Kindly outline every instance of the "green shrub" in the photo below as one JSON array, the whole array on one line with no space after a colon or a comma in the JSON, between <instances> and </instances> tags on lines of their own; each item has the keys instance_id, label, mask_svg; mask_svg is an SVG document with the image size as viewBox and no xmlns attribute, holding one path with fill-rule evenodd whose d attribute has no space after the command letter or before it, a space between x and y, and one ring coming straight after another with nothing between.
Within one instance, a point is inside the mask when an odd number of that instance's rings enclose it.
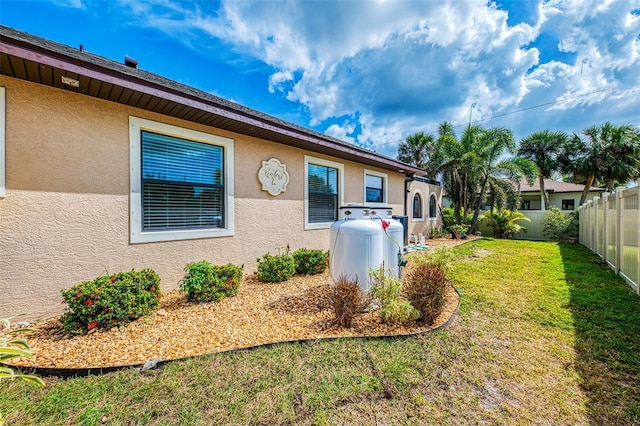
<instances>
[{"instance_id":1,"label":"green shrub","mask_svg":"<svg viewBox=\"0 0 640 426\"><path fill-rule=\"evenodd\" d=\"M301 248L292 253L292 257L294 258L295 266L295 274L308 275L320 274L326 270L328 263L328 252L323 252L322 250Z\"/></svg>"},{"instance_id":2,"label":"green shrub","mask_svg":"<svg viewBox=\"0 0 640 426\"><path fill-rule=\"evenodd\" d=\"M160 279L154 271L149 269L138 271L123 272L98 277L92 281L85 281L61 292L67 305L67 310L61 319L66 331L77 333L83 333L95 328L107 329L115 326L119 326L151 313L159 307Z\"/></svg>"},{"instance_id":3,"label":"green shrub","mask_svg":"<svg viewBox=\"0 0 640 426\"><path fill-rule=\"evenodd\" d=\"M445 269L435 264L428 261L417 262L405 270L403 282L403 289L406 296L410 303L420 314L421 320L429 325L433 324L435 320L442 310L447 283Z\"/></svg>"},{"instance_id":4,"label":"green shrub","mask_svg":"<svg viewBox=\"0 0 640 426\"><path fill-rule=\"evenodd\" d=\"M243 277L243 266L237 266L230 263L224 266L214 265L205 260L191 263L184 268L185 274L180 283L180 291L186 294L187 300L194 302L204 302L217 301L229 296L233 296L237 294Z\"/></svg>"},{"instance_id":5,"label":"green shrub","mask_svg":"<svg viewBox=\"0 0 640 426\"><path fill-rule=\"evenodd\" d=\"M449 233L449 232L444 229L438 228L434 228L429 231L429 238L432 239L444 237L450 234Z\"/></svg>"},{"instance_id":6,"label":"green shrub","mask_svg":"<svg viewBox=\"0 0 640 426\"><path fill-rule=\"evenodd\" d=\"M27 341L26 340L15 336L24 332L33 331L32 329L24 328L11 330L9 319L0 319L0 379L13 379L18 378L41 387L45 386L44 382L39 377L31 375L18 374L11 368L3 364L7 360L24 356L29 357L33 357L33 353ZM2 417L0 412L0 425L2 425Z\"/></svg>"},{"instance_id":7,"label":"green shrub","mask_svg":"<svg viewBox=\"0 0 640 426\"><path fill-rule=\"evenodd\" d=\"M463 224L456 224L449 227L450 230L453 238L456 239L466 239L467 233L470 227L469 225Z\"/></svg>"},{"instance_id":8,"label":"green shrub","mask_svg":"<svg viewBox=\"0 0 640 426\"><path fill-rule=\"evenodd\" d=\"M517 234L526 232L526 227L518 223L519 221L532 221L521 212L517 211L512 211L505 209L501 210L497 210L483 214L482 218L493 231L496 238L508 238L512 239Z\"/></svg>"},{"instance_id":9,"label":"green shrub","mask_svg":"<svg viewBox=\"0 0 640 426\"><path fill-rule=\"evenodd\" d=\"M288 280L295 274L295 262L293 257L288 254L271 255L268 253L261 258L257 259L258 264L257 269L257 273L259 281L266 282L279 282Z\"/></svg>"},{"instance_id":10,"label":"green shrub","mask_svg":"<svg viewBox=\"0 0 640 426\"><path fill-rule=\"evenodd\" d=\"M329 298L329 303L334 315L334 321L340 327L351 328L353 320L357 313L361 311L364 304L365 297L358 284L357 280L350 280L342 275L331 288L331 292Z\"/></svg>"},{"instance_id":11,"label":"green shrub","mask_svg":"<svg viewBox=\"0 0 640 426\"><path fill-rule=\"evenodd\" d=\"M372 296L380 303L379 315L385 323L400 324L417 319L421 315L409 302L402 294L402 281L386 273L382 267L371 271L371 280L372 284L371 291Z\"/></svg>"},{"instance_id":12,"label":"green shrub","mask_svg":"<svg viewBox=\"0 0 640 426\"><path fill-rule=\"evenodd\" d=\"M549 210L548 210L543 219L543 234L552 238L560 242L566 241L570 239L578 237L578 227L577 212L566 213L554 206Z\"/></svg>"},{"instance_id":13,"label":"green shrub","mask_svg":"<svg viewBox=\"0 0 640 426\"><path fill-rule=\"evenodd\" d=\"M442 209L442 214L443 230L450 232L452 233L451 226L456 225L455 214L453 207L449 207ZM460 208L461 221L465 224L471 223L473 216L474 212L472 211L465 216L464 212L464 208Z\"/></svg>"}]
</instances>

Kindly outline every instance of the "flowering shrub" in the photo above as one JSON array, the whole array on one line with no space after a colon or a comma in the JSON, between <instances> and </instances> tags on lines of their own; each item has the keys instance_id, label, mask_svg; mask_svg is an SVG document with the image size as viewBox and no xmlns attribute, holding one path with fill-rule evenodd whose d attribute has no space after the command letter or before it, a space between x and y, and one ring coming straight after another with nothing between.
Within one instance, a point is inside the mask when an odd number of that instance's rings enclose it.
<instances>
[{"instance_id":1,"label":"flowering shrub","mask_svg":"<svg viewBox=\"0 0 640 426\"><path fill-rule=\"evenodd\" d=\"M229 296L237 295L243 275L243 266L237 266L232 264L228 264L223 266L213 265L206 261L189 263L184 269L185 274L180 283L180 291L186 294L187 300L197 302L204 302L217 301Z\"/></svg>"},{"instance_id":2,"label":"flowering shrub","mask_svg":"<svg viewBox=\"0 0 640 426\"><path fill-rule=\"evenodd\" d=\"M328 252L324 252L321 250L301 248L292 253L295 264L295 274L310 275L319 274L325 271L328 263Z\"/></svg>"},{"instance_id":3,"label":"flowering shrub","mask_svg":"<svg viewBox=\"0 0 640 426\"><path fill-rule=\"evenodd\" d=\"M67 310L60 320L67 331L75 333L83 333L96 328L108 329L115 326L119 326L151 313L159 307L160 279L156 273L149 269L138 271L123 272L98 277L92 281L86 281L76 285L67 290L62 290L63 302L67 304Z\"/></svg>"},{"instance_id":4,"label":"flowering shrub","mask_svg":"<svg viewBox=\"0 0 640 426\"><path fill-rule=\"evenodd\" d=\"M288 254L271 255L268 253L261 258L257 259L258 264L257 269L257 273L259 281L266 282L279 282L288 280L295 274L295 262L293 257Z\"/></svg>"},{"instance_id":5,"label":"flowering shrub","mask_svg":"<svg viewBox=\"0 0 640 426\"><path fill-rule=\"evenodd\" d=\"M357 280L350 280L342 275L331 288L329 300L329 304L334 314L334 321L339 327L350 328L352 325L353 319L357 313L361 310L364 304L365 298L358 284Z\"/></svg>"}]
</instances>

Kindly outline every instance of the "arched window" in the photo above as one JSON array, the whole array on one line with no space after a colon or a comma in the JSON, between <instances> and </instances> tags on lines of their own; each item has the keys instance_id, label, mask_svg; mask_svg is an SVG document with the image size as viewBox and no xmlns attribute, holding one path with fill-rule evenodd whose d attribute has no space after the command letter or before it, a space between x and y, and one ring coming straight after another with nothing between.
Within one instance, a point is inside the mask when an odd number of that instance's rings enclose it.
<instances>
[{"instance_id":1,"label":"arched window","mask_svg":"<svg viewBox=\"0 0 640 426\"><path fill-rule=\"evenodd\" d=\"M412 218L415 219L422 219L423 217L423 207L422 198L420 194L421 193L415 193L413 199Z\"/></svg>"},{"instance_id":2,"label":"arched window","mask_svg":"<svg viewBox=\"0 0 640 426\"><path fill-rule=\"evenodd\" d=\"M437 204L435 194L431 194L429 198L429 218L434 220L437 216Z\"/></svg>"}]
</instances>

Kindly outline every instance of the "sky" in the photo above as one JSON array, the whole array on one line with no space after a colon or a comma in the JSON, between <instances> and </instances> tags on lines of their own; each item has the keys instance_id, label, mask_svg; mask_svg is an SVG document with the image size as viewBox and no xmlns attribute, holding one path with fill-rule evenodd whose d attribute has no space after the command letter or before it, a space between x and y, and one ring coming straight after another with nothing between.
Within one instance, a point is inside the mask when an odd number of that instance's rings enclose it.
<instances>
[{"instance_id":1,"label":"sky","mask_svg":"<svg viewBox=\"0 0 640 426\"><path fill-rule=\"evenodd\" d=\"M547 129L573 133L607 121L640 127L640 0L446 0L428 1L395 0L293 1L265 0L214 1L140 0L3 0L0 4L0 24L91 52L122 63L125 55L137 59L140 68L271 115L395 158L401 141L419 131L436 135L439 122L450 121L459 135L470 122L487 127L507 127L518 140L536 131Z\"/></svg>"}]
</instances>

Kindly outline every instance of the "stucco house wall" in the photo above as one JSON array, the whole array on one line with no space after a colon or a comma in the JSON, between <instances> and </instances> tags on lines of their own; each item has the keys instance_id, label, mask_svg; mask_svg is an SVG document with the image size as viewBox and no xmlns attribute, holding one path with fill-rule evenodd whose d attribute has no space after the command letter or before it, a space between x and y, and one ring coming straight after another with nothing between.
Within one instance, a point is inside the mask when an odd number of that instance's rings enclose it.
<instances>
[{"instance_id":1,"label":"stucco house wall","mask_svg":"<svg viewBox=\"0 0 640 426\"><path fill-rule=\"evenodd\" d=\"M430 180L416 178L408 184L407 195L408 235L413 235L418 243L420 234L428 238L432 229L442 229L442 219L441 215L443 187L429 181ZM418 209L416 204L421 205ZM433 204L435 202L435 209Z\"/></svg>"},{"instance_id":2,"label":"stucco house wall","mask_svg":"<svg viewBox=\"0 0 640 426\"><path fill-rule=\"evenodd\" d=\"M5 116L6 124L5 151L6 196L0 199L0 315L34 319L50 316L62 312L60 290L102 274L150 267L160 274L163 292L176 288L187 263L204 259L220 265L229 262L244 264L246 273L254 270L256 258L287 246L294 250L301 247L329 249L329 229L305 230L304 175L305 155L332 161L344 165L344 192L341 202L364 203L364 170L371 170L387 175L388 204L395 214L404 214L405 174L381 169L186 121L116 103L0 75L0 86L5 88ZM233 143L233 197L234 227L232 236L132 244L130 238L130 122L131 116L231 139ZM286 191L275 197L262 190L257 175L263 161L274 157L286 165L290 178ZM422 223L411 222L411 232L424 232L435 223L426 218ZM421 188L425 195L436 191L431 188Z\"/></svg>"}]
</instances>

